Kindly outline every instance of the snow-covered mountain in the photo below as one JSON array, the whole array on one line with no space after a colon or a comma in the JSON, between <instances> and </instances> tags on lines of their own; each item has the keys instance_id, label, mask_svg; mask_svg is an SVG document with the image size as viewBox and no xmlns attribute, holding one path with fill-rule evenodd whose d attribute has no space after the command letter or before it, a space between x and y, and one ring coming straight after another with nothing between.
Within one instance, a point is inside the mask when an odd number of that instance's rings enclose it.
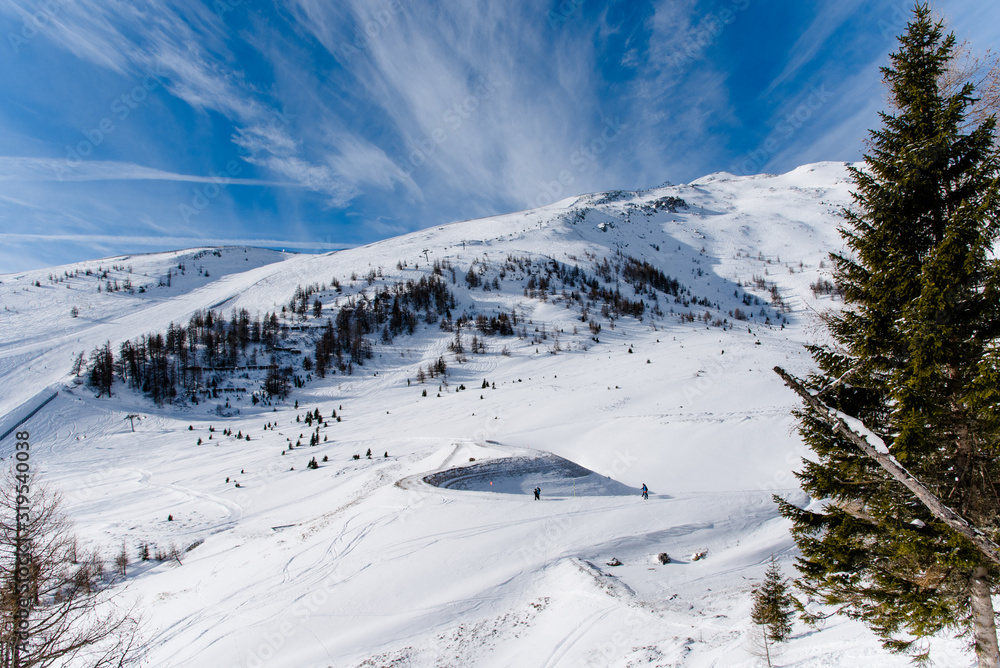
<instances>
[{"instance_id":1,"label":"snow-covered mountain","mask_svg":"<svg viewBox=\"0 0 1000 668\"><path fill-rule=\"evenodd\" d=\"M694 183L639 192L611 192L569 199L540 209L438 227L359 248L325 255L296 255L251 248L202 249L111 258L0 277L0 434L42 406L21 428L32 432L34 466L60 491L82 537L111 549L125 539L135 557L139 543L188 550L181 561L132 563L121 600L140 600L152 646L150 666L750 666L758 663L747 648L751 588L773 554L791 575L794 547L770 497L775 493L806 503L791 474L804 453L789 412L798 403L771 370L775 363L802 374L811 366L802 344L823 338L817 315L840 304L823 289L850 185L844 164L820 162L779 176L710 175ZM109 341L112 348L210 310L224 315L244 309L254 317L274 313L284 327L278 357L302 379L285 400L252 402L262 371L224 373L197 404L179 399L161 404L119 382L112 397L98 398L70 372L76 358ZM455 302L394 337L370 333L371 357L320 379L303 366L327 320L358 303L433 275L436 269ZM780 660L783 666L906 665L906 659L886 656L860 624L832 616L818 631L799 626ZM518 319L512 335L484 334L474 321L502 314ZM320 315L294 313L290 302L301 287L322 303ZM960 644L944 639L936 650L950 666L968 662ZM455 332L441 326L466 317L463 355L454 352ZM445 376L425 375L440 359L448 365ZM5 438L0 453L10 457L13 440Z\"/></svg>"}]
</instances>

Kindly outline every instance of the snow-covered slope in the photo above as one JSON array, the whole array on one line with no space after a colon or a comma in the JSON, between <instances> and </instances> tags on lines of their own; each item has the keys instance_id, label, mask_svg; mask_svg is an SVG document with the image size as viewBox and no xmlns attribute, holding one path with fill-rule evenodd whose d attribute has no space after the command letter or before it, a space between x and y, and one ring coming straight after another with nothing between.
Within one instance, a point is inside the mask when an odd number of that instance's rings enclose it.
<instances>
[{"instance_id":1,"label":"snow-covered slope","mask_svg":"<svg viewBox=\"0 0 1000 668\"><path fill-rule=\"evenodd\" d=\"M828 252L841 249L839 209L850 202L845 165L821 162L778 176L711 175L695 183L636 193L605 193L566 200L541 209L443 226L336 254L300 256L239 247L109 259L0 278L0 434L56 390L60 393L26 423L34 444L33 464L60 490L81 534L97 544L191 548L179 562L133 563L119 596L141 600L152 645L149 666L751 666L748 592L774 554L790 573L794 547L770 497L774 492L805 503L790 474L804 453L788 411L797 403L770 369L777 363L802 374L811 364L801 345L822 336L815 314L838 304L809 287L827 276ZM198 309L280 311L300 285L341 283L321 293L325 318L363 291L429 274L435 261L452 264L458 313L518 312L524 337L484 337L488 349L457 362L447 348L454 335L428 323L386 345L374 338L374 356L361 367L309 382L275 405L254 405L237 395L201 404L159 406L118 384L113 398L97 398L68 373L76 354L182 322ZM598 334L581 319L581 306L556 279L542 298L517 260L529 257L536 268L555 261L595 275L601 263L627 257L646 262L687 287L686 304L659 294L660 314L610 319L589 306ZM886 656L861 625L834 617L817 631L798 626L780 665L906 665L904 658ZM936 655L950 665L969 664L959 645L943 640ZM306 445L313 427L296 420L317 408L324 418L318 446ZM419 384L416 371L443 356L448 375ZM610 282L628 298L650 300L616 275ZM468 288L463 277L471 267L494 289ZM105 289L130 279L136 294ZM648 502L637 495L644 482L651 489ZM131 432L126 414L142 415Z\"/></svg>"}]
</instances>

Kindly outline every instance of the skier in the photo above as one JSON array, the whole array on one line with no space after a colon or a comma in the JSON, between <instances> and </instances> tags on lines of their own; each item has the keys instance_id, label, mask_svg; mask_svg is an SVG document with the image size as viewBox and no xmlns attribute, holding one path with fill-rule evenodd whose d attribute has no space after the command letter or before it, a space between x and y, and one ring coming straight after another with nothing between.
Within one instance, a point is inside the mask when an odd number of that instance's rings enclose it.
<instances>
[{"instance_id":1,"label":"skier","mask_svg":"<svg viewBox=\"0 0 1000 668\"><path fill-rule=\"evenodd\" d=\"M535 500L540 500L540 491L541 493L540 487L536 487L534 490L534 496Z\"/></svg>"},{"instance_id":2,"label":"skier","mask_svg":"<svg viewBox=\"0 0 1000 668\"><path fill-rule=\"evenodd\" d=\"M648 500L648 490L647 486L643 483L641 490L641 494L643 499Z\"/></svg>"}]
</instances>

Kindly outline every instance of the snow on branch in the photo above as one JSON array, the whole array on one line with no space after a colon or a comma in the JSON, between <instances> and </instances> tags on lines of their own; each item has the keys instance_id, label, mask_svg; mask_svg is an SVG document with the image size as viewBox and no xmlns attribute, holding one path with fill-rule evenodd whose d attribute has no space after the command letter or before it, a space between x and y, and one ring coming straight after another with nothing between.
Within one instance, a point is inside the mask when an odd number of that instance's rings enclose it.
<instances>
[{"instance_id":1,"label":"snow on branch","mask_svg":"<svg viewBox=\"0 0 1000 668\"><path fill-rule=\"evenodd\" d=\"M879 464L884 470L910 490L922 504L930 510L932 514L952 529L973 543L978 550L991 561L1000 565L1000 548L981 531L943 503L925 486L905 469L889 452L883 441L860 421L832 409L810 393L800 382L776 365L774 370L792 390L796 392L835 432L845 437L858 447L861 452Z\"/></svg>"}]
</instances>

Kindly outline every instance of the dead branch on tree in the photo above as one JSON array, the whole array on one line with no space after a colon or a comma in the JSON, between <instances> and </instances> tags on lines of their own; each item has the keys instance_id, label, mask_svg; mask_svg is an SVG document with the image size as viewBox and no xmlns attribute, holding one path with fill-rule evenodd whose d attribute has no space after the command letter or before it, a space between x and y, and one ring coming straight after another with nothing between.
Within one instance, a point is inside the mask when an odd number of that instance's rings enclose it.
<instances>
[{"instance_id":1,"label":"dead branch on tree","mask_svg":"<svg viewBox=\"0 0 1000 668\"><path fill-rule=\"evenodd\" d=\"M989 560L1000 565L1000 548L980 530L943 503L925 486L905 469L888 451L882 452L867 440L866 436L860 434L849 426L843 415L823 403L809 392L800 382L778 366L773 369L783 380L787 386L797 393L816 413L827 424L837 433L851 441L865 455L880 465L886 472L912 492L921 503L937 518L953 530L970 541Z\"/></svg>"}]
</instances>

